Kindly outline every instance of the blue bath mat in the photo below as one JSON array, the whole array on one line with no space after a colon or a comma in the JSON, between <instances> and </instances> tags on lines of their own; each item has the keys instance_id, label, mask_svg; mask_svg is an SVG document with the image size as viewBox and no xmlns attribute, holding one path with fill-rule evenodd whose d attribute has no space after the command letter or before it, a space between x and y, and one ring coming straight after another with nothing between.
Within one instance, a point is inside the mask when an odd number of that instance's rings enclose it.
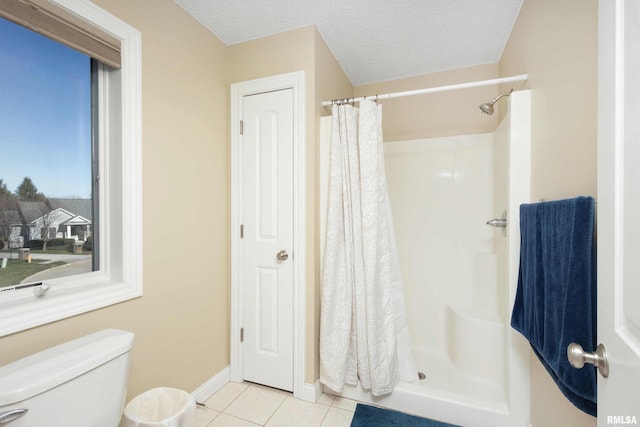
<instances>
[{"instance_id":1,"label":"blue bath mat","mask_svg":"<svg viewBox=\"0 0 640 427\"><path fill-rule=\"evenodd\" d=\"M351 423L351 427L391 427L395 426L400 427L462 427L454 425L440 422L395 411L361 404L358 403Z\"/></svg>"}]
</instances>

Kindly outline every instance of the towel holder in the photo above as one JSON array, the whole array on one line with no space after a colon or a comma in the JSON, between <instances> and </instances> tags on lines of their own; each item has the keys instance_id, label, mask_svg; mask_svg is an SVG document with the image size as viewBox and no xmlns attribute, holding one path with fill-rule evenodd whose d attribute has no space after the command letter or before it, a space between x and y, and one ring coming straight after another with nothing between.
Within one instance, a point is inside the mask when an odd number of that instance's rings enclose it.
<instances>
[{"instance_id":1,"label":"towel holder","mask_svg":"<svg viewBox=\"0 0 640 427\"><path fill-rule=\"evenodd\" d=\"M535 202L538 203L549 201L549 200L541 198L540 198ZM594 202L597 206L597 199L594 198Z\"/></svg>"}]
</instances>

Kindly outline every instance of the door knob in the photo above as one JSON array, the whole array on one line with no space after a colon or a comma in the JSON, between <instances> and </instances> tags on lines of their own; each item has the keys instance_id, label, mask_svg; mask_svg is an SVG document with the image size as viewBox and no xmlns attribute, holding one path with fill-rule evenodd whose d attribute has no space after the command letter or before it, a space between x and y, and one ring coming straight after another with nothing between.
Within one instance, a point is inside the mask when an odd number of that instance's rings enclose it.
<instances>
[{"instance_id":1,"label":"door knob","mask_svg":"<svg viewBox=\"0 0 640 427\"><path fill-rule=\"evenodd\" d=\"M276 255L277 260L280 261L285 261L287 260L289 255L288 254L285 250L280 250Z\"/></svg>"},{"instance_id":2,"label":"door knob","mask_svg":"<svg viewBox=\"0 0 640 427\"><path fill-rule=\"evenodd\" d=\"M581 345L576 343L570 343L567 348L567 355L569 362L574 368L581 369L585 363L589 364L593 364L604 378L607 378L609 373L609 368L606 350L603 344L598 345L595 352L585 352Z\"/></svg>"}]
</instances>

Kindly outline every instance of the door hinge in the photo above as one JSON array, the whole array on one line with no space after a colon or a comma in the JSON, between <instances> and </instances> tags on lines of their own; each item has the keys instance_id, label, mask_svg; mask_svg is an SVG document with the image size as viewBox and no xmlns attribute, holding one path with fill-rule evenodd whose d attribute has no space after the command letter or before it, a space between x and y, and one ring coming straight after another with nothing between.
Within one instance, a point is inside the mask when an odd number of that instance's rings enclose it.
<instances>
[{"instance_id":1,"label":"door hinge","mask_svg":"<svg viewBox=\"0 0 640 427\"><path fill-rule=\"evenodd\" d=\"M242 225L240 225L240 238L243 238L244 234L244 226Z\"/></svg>"},{"instance_id":2,"label":"door hinge","mask_svg":"<svg viewBox=\"0 0 640 427\"><path fill-rule=\"evenodd\" d=\"M243 135L243 130L244 124L243 120L240 120L240 134Z\"/></svg>"},{"instance_id":3,"label":"door hinge","mask_svg":"<svg viewBox=\"0 0 640 427\"><path fill-rule=\"evenodd\" d=\"M241 328L240 331L240 341L243 342L244 340L244 328Z\"/></svg>"}]
</instances>

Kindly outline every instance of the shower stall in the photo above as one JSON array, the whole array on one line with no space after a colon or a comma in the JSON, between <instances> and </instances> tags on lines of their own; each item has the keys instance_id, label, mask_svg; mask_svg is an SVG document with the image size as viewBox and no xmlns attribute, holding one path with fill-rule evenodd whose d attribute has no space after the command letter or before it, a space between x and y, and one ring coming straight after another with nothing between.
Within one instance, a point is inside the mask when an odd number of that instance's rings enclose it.
<instances>
[{"instance_id":1,"label":"shower stall","mask_svg":"<svg viewBox=\"0 0 640 427\"><path fill-rule=\"evenodd\" d=\"M525 426L529 415L529 347L508 325L516 287L519 251L518 206L530 200L530 91L515 91L508 96L508 112L494 132L488 133L385 143L385 155L391 207L403 279L408 320L415 360L421 380L410 383L402 383L389 395L377 399L360 387L346 386L341 396L464 426L495 427ZM325 117L321 125L321 229L325 223L326 191L331 117ZM505 229L491 227L485 223L493 219L507 220ZM501 225L506 221L494 221L493 225Z\"/></svg>"}]
</instances>

